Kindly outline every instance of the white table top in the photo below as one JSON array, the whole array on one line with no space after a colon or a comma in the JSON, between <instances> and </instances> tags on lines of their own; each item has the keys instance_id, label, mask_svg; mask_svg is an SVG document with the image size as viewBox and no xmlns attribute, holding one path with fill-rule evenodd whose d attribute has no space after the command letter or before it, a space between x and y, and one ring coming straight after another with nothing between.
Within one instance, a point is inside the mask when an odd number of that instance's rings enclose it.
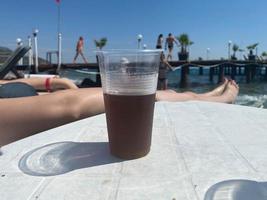
<instances>
[{"instance_id":1,"label":"white table top","mask_svg":"<svg viewBox=\"0 0 267 200\"><path fill-rule=\"evenodd\" d=\"M154 117L153 136L151 150L147 156L136 160L125 161L114 158L108 152L108 141L104 114L96 116L43 132L5 146L2 149L3 153L0 157L0 199L38 200L63 199L74 200L87 199L129 200L144 199L193 200L203 199L209 188L220 182L233 179L241 179L258 181L264 183L267 179L267 110L249 107L233 105L191 101L193 102L173 103L161 102L156 104Z\"/></svg>"}]
</instances>

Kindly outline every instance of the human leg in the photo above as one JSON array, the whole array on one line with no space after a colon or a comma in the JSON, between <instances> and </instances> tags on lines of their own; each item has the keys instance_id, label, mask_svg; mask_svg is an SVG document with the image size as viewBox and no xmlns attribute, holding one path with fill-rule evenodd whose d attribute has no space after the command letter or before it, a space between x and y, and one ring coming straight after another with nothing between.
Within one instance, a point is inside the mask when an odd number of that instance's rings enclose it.
<instances>
[{"instance_id":1,"label":"human leg","mask_svg":"<svg viewBox=\"0 0 267 200\"><path fill-rule=\"evenodd\" d=\"M167 61L171 60L171 55L169 51L168 50L167 60L166 58Z\"/></svg>"},{"instance_id":2,"label":"human leg","mask_svg":"<svg viewBox=\"0 0 267 200\"><path fill-rule=\"evenodd\" d=\"M0 99L0 112L5 114L0 117L0 146L7 144L14 141L34 134L55 127L81 119L99 114L104 112L104 108L103 97L101 88L86 88L84 89L77 89L60 91L58 92L40 96L29 97L8 99Z\"/></svg>"},{"instance_id":3,"label":"human leg","mask_svg":"<svg viewBox=\"0 0 267 200\"><path fill-rule=\"evenodd\" d=\"M102 91L102 88L85 88L83 89L72 89L60 91L41 96L27 97L8 99L0 99L0 113L4 113L0 118L0 146L2 146L17 140L34 134L43 131L78 120L99 114L104 112L104 103ZM238 86L234 81L230 81L225 88L224 92L218 96L205 96L196 94L192 95L189 93L177 93L171 90L157 91L156 94L156 101L184 101L193 100L208 101L228 103L233 103L238 93Z\"/></svg>"},{"instance_id":4,"label":"human leg","mask_svg":"<svg viewBox=\"0 0 267 200\"><path fill-rule=\"evenodd\" d=\"M173 102L182 101L196 100L203 101L217 102L226 103L233 103L235 100L238 94L239 88L235 81L229 81L225 87L225 88L224 92L220 95L216 96L211 96L203 94L198 94L190 92L181 93L177 93L171 90L159 91L157 91L156 96L156 101L169 101Z\"/></svg>"},{"instance_id":5,"label":"human leg","mask_svg":"<svg viewBox=\"0 0 267 200\"><path fill-rule=\"evenodd\" d=\"M80 54L82 57L85 63L88 63L83 53L84 52L80 52Z\"/></svg>"},{"instance_id":6,"label":"human leg","mask_svg":"<svg viewBox=\"0 0 267 200\"><path fill-rule=\"evenodd\" d=\"M169 50L170 58L170 62L172 60L172 56L173 46L174 45L169 46Z\"/></svg>"},{"instance_id":7,"label":"human leg","mask_svg":"<svg viewBox=\"0 0 267 200\"><path fill-rule=\"evenodd\" d=\"M167 90L167 84L168 82L167 77L163 82L163 90Z\"/></svg>"},{"instance_id":8,"label":"human leg","mask_svg":"<svg viewBox=\"0 0 267 200\"><path fill-rule=\"evenodd\" d=\"M203 93L197 94L193 92L185 92L185 93L193 95L204 96L220 96L224 91L229 81L229 80L225 78L223 83L217 87L210 91Z\"/></svg>"},{"instance_id":9,"label":"human leg","mask_svg":"<svg viewBox=\"0 0 267 200\"><path fill-rule=\"evenodd\" d=\"M74 58L73 61L73 63L75 63L77 58L79 54L79 52L77 50Z\"/></svg>"},{"instance_id":10,"label":"human leg","mask_svg":"<svg viewBox=\"0 0 267 200\"><path fill-rule=\"evenodd\" d=\"M157 91L158 90L164 90L164 79L159 78L158 81Z\"/></svg>"},{"instance_id":11,"label":"human leg","mask_svg":"<svg viewBox=\"0 0 267 200\"><path fill-rule=\"evenodd\" d=\"M172 60L172 53L173 47L172 46L168 46L168 50L167 61L171 60L170 61Z\"/></svg>"}]
</instances>

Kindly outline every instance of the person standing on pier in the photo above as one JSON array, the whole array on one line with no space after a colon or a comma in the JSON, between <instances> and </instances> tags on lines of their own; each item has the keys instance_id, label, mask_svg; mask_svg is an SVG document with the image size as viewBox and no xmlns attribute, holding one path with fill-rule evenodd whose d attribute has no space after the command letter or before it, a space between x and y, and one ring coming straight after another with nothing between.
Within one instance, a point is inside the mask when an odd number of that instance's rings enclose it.
<instances>
[{"instance_id":1,"label":"person standing on pier","mask_svg":"<svg viewBox=\"0 0 267 200\"><path fill-rule=\"evenodd\" d=\"M74 58L73 63L75 63L78 56L79 55L81 55L85 63L88 63L85 57L84 58L83 49L84 45L84 41L82 36L80 36L76 46L76 54Z\"/></svg>"},{"instance_id":2,"label":"person standing on pier","mask_svg":"<svg viewBox=\"0 0 267 200\"><path fill-rule=\"evenodd\" d=\"M157 39L156 48L157 49L162 49L163 47L163 34L160 34Z\"/></svg>"},{"instance_id":3,"label":"person standing on pier","mask_svg":"<svg viewBox=\"0 0 267 200\"><path fill-rule=\"evenodd\" d=\"M167 50L167 45L168 47L168 51L167 60L172 60L172 52L174 45L175 42L178 46L178 43L174 36L173 37L172 33L169 33L167 38L166 39L165 46L165 50Z\"/></svg>"}]
</instances>

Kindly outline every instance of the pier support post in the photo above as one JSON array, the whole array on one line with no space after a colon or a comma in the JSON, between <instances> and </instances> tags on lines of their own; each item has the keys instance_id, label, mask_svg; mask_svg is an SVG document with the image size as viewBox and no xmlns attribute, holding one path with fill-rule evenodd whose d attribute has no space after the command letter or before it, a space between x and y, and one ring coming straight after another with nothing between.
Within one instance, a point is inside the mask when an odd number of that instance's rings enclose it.
<instances>
[{"instance_id":1,"label":"pier support post","mask_svg":"<svg viewBox=\"0 0 267 200\"><path fill-rule=\"evenodd\" d=\"M237 67L233 65L231 65L231 79L235 80L236 73L237 71Z\"/></svg>"},{"instance_id":2,"label":"pier support post","mask_svg":"<svg viewBox=\"0 0 267 200\"><path fill-rule=\"evenodd\" d=\"M184 68L186 68L186 72L188 76L190 74L190 70L189 65Z\"/></svg>"},{"instance_id":3,"label":"pier support post","mask_svg":"<svg viewBox=\"0 0 267 200\"><path fill-rule=\"evenodd\" d=\"M224 72L225 66L224 65L220 65L219 68L218 80L218 84L219 83L223 82L224 78Z\"/></svg>"},{"instance_id":4,"label":"pier support post","mask_svg":"<svg viewBox=\"0 0 267 200\"><path fill-rule=\"evenodd\" d=\"M238 66L238 74L241 75L241 68L242 70L241 66Z\"/></svg>"},{"instance_id":5,"label":"pier support post","mask_svg":"<svg viewBox=\"0 0 267 200\"><path fill-rule=\"evenodd\" d=\"M228 64L224 66L224 74L226 75L230 75L230 65Z\"/></svg>"},{"instance_id":6,"label":"pier support post","mask_svg":"<svg viewBox=\"0 0 267 200\"><path fill-rule=\"evenodd\" d=\"M246 82L249 83L251 82L251 65L249 64L245 66L245 70Z\"/></svg>"},{"instance_id":7,"label":"pier support post","mask_svg":"<svg viewBox=\"0 0 267 200\"><path fill-rule=\"evenodd\" d=\"M199 75L203 75L203 67L199 67Z\"/></svg>"},{"instance_id":8,"label":"pier support post","mask_svg":"<svg viewBox=\"0 0 267 200\"><path fill-rule=\"evenodd\" d=\"M213 82L213 77L215 68L214 67L210 67L209 72L209 81L212 82Z\"/></svg>"},{"instance_id":9,"label":"pier support post","mask_svg":"<svg viewBox=\"0 0 267 200\"><path fill-rule=\"evenodd\" d=\"M257 65L255 64L254 63L251 67L251 80L254 80L255 77L257 72Z\"/></svg>"},{"instance_id":10,"label":"pier support post","mask_svg":"<svg viewBox=\"0 0 267 200\"><path fill-rule=\"evenodd\" d=\"M186 88L188 85L188 75L189 67L190 66L186 65L182 67L181 70L181 77L180 84L180 88Z\"/></svg>"},{"instance_id":11,"label":"pier support post","mask_svg":"<svg viewBox=\"0 0 267 200\"><path fill-rule=\"evenodd\" d=\"M214 75L218 74L218 66L217 66L215 67L214 68Z\"/></svg>"}]
</instances>

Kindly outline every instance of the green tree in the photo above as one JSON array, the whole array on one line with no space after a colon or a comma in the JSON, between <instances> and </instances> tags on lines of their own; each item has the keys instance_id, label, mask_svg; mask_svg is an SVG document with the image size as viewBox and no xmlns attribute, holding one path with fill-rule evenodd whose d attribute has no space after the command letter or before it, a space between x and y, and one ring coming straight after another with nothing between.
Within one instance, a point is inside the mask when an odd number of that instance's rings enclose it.
<instances>
[{"instance_id":1,"label":"green tree","mask_svg":"<svg viewBox=\"0 0 267 200\"><path fill-rule=\"evenodd\" d=\"M188 51L188 47L194 44L194 42L190 40L189 36L187 35L189 34L184 33L182 35L181 33L178 37L177 35L176 38L180 44L181 50L180 52L183 53L187 53Z\"/></svg>"},{"instance_id":2,"label":"green tree","mask_svg":"<svg viewBox=\"0 0 267 200\"><path fill-rule=\"evenodd\" d=\"M236 59L236 53L239 49L239 46L237 44L233 44L232 51L233 49L233 54L232 58L235 59Z\"/></svg>"},{"instance_id":3,"label":"green tree","mask_svg":"<svg viewBox=\"0 0 267 200\"><path fill-rule=\"evenodd\" d=\"M261 56L263 57L267 57L267 52L265 51L263 52L262 52Z\"/></svg>"},{"instance_id":4,"label":"green tree","mask_svg":"<svg viewBox=\"0 0 267 200\"><path fill-rule=\"evenodd\" d=\"M253 55L253 50L260 44L258 43L254 43L254 44L247 46L247 49L251 52L249 53Z\"/></svg>"},{"instance_id":5,"label":"green tree","mask_svg":"<svg viewBox=\"0 0 267 200\"><path fill-rule=\"evenodd\" d=\"M96 47L100 50L105 46L107 42L107 38L105 37L103 38L102 38L99 40L94 40L95 44Z\"/></svg>"},{"instance_id":6,"label":"green tree","mask_svg":"<svg viewBox=\"0 0 267 200\"><path fill-rule=\"evenodd\" d=\"M265 51L263 52L262 52L261 56L262 60L266 61L267 57L267 52Z\"/></svg>"}]
</instances>

